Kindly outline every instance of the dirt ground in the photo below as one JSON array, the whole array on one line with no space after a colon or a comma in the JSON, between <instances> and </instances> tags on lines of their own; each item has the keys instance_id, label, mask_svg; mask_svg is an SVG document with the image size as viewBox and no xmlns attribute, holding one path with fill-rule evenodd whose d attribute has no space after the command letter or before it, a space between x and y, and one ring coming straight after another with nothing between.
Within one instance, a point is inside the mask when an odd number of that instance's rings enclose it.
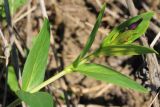
<instances>
[{"instance_id":1,"label":"dirt ground","mask_svg":"<svg viewBox=\"0 0 160 107\"><path fill-rule=\"evenodd\" d=\"M49 58L46 75L46 79L50 77L71 63L77 56L83 48L94 25L97 16L102 4L105 2L107 3L107 8L104 15L103 20L98 32L94 43L90 51L95 50L99 45L105 36L111 31L114 26L116 26L129 18L130 14L126 4L125 0L45 0L47 12L50 21L52 34L52 42L49 54ZM115 106L136 107L148 107L151 102L151 95L139 93L132 90L121 88L112 84L105 83L85 76L78 73L73 73L66 76L58 80L44 89L53 95L53 98L58 106L63 107L67 105L70 107L111 107ZM19 55L19 64L22 70L26 59L25 55L30 47L42 24L43 19L40 6L38 1L32 0L32 2L27 4L20 9L16 13L13 17L13 21L14 25L18 32L19 36L17 36L19 43L22 48L22 51L18 49ZM102 64L113 68L119 71L124 74L129 76L136 81L144 86L149 88L150 81L148 79L148 72L143 59L142 56L132 56L116 57L112 56L110 57L101 57L93 60L93 62ZM158 32L160 24L158 20L160 19L159 8L160 10L160 4L159 0L134 0L136 8L142 13L149 10L153 10L155 12L156 20L153 21L156 26L158 30L148 29L146 36L148 37L149 43L151 42ZM10 90L8 93L8 99L7 103L10 103L16 97ZM27 10L33 10L23 18L18 20ZM3 88L4 87L0 86L0 96L3 96ZM156 44L156 48L159 52L159 44ZM56 52L57 58L55 61L54 52ZM4 29L5 33L8 29ZM0 100L1 101L3 97L1 97ZM3 60L0 62L3 63Z\"/></svg>"}]
</instances>

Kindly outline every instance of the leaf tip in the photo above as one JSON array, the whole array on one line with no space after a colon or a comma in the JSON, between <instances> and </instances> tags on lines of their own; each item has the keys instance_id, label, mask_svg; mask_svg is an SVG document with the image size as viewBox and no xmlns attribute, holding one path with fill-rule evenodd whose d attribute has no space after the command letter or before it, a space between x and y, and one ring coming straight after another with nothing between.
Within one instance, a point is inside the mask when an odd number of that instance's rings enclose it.
<instances>
[{"instance_id":1,"label":"leaf tip","mask_svg":"<svg viewBox=\"0 0 160 107\"><path fill-rule=\"evenodd\" d=\"M149 11L148 13L153 16L155 13L154 11Z\"/></svg>"},{"instance_id":2,"label":"leaf tip","mask_svg":"<svg viewBox=\"0 0 160 107\"><path fill-rule=\"evenodd\" d=\"M158 55L160 55L157 51L152 48L150 48L153 54L154 53Z\"/></svg>"},{"instance_id":3,"label":"leaf tip","mask_svg":"<svg viewBox=\"0 0 160 107\"><path fill-rule=\"evenodd\" d=\"M48 18L44 18L44 23L46 26L46 28L49 32L50 34L50 24Z\"/></svg>"},{"instance_id":4,"label":"leaf tip","mask_svg":"<svg viewBox=\"0 0 160 107\"><path fill-rule=\"evenodd\" d=\"M105 8L106 8L106 4L105 2L102 6L101 11L100 9L100 13L104 14Z\"/></svg>"}]
</instances>

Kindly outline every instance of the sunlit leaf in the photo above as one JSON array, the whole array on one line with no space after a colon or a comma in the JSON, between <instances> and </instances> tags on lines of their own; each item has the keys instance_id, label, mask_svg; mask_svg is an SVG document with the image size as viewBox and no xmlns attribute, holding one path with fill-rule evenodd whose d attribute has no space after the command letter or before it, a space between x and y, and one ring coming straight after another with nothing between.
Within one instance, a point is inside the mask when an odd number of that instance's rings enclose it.
<instances>
[{"instance_id":1,"label":"sunlit leaf","mask_svg":"<svg viewBox=\"0 0 160 107\"><path fill-rule=\"evenodd\" d=\"M101 65L91 63L89 64L84 63L86 64L82 64L77 67L76 70L85 75L91 77L96 78L94 79L100 80L106 82L115 84L125 88L129 88L139 92L146 93L148 92L147 89L146 89L142 86L137 83L128 77L112 69Z\"/></svg>"},{"instance_id":2,"label":"sunlit leaf","mask_svg":"<svg viewBox=\"0 0 160 107\"><path fill-rule=\"evenodd\" d=\"M40 92L32 93L26 92L22 90L17 91L16 93L20 99L26 103L28 105L30 106L28 107L55 107L53 105L53 101L52 96L45 92Z\"/></svg>"},{"instance_id":3,"label":"sunlit leaf","mask_svg":"<svg viewBox=\"0 0 160 107\"><path fill-rule=\"evenodd\" d=\"M35 42L33 46L30 51L25 64L22 76L22 89L28 91L29 91L33 88L40 84L44 79L45 69L47 62L48 53L50 44L50 34L49 21L46 19L45 18L43 26L39 34L38 33L38 37Z\"/></svg>"}]
</instances>

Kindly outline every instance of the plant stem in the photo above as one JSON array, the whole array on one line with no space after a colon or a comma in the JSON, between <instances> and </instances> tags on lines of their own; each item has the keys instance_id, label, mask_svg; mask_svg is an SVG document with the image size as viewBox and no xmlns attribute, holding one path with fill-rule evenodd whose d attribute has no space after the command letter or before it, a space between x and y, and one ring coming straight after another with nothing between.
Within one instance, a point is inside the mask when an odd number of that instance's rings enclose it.
<instances>
[{"instance_id":1,"label":"plant stem","mask_svg":"<svg viewBox=\"0 0 160 107\"><path fill-rule=\"evenodd\" d=\"M71 72L73 72L72 66L73 67L72 65L71 65L67 67L62 71L56 75L50 78L42 83L38 86L31 90L30 92L33 93L38 91L49 84L63 76ZM93 59L95 56L92 54L89 55L82 60L81 63L84 63L88 61L89 60Z\"/></svg>"},{"instance_id":2,"label":"plant stem","mask_svg":"<svg viewBox=\"0 0 160 107\"><path fill-rule=\"evenodd\" d=\"M70 67L65 69L64 70L52 77L42 83L38 86L31 90L30 93L33 93L38 91L46 86L54 81L67 74L73 71L72 70Z\"/></svg>"},{"instance_id":3,"label":"plant stem","mask_svg":"<svg viewBox=\"0 0 160 107\"><path fill-rule=\"evenodd\" d=\"M96 57L98 57L97 53L99 49L96 50L96 51L90 54L83 59L80 63L86 63L88 61L92 60Z\"/></svg>"},{"instance_id":4,"label":"plant stem","mask_svg":"<svg viewBox=\"0 0 160 107\"><path fill-rule=\"evenodd\" d=\"M71 67L73 66L69 66L64 69L64 70L50 78L42 83L38 86L31 90L30 93L33 93L38 91L46 86L51 83L63 76L74 71L72 69ZM7 106L8 107L14 107L18 105L21 101L20 99L16 99L16 100L12 102L12 103Z\"/></svg>"},{"instance_id":5,"label":"plant stem","mask_svg":"<svg viewBox=\"0 0 160 107\"><path fill-rule=\"evenodd\" d=\"M19 99L14 100L11 104L10 104L6 107L15 107L20 104L21 100Z\"/></svg>"},{"instance_id":6,"label":"plant stem","mask_svg":"<svg viewBox=\"0 0 160 107\"><path fill-rule=\"evenodd\" d=\"M57 74L53 76L39 85L30 91L30 93L33 93L38 91L51 83L63 76L74 71L73 69L73 65L71 63L71 65L65 68L64 70ZM81 63L81 64L87 62L89 60L93 59L95 56L92 54L89 55L82 60ZM21 100L19 99L17 99L14 101L9 105L6 107L16 107L14 106L19 104Z\"/></svg>"}]
</instances>

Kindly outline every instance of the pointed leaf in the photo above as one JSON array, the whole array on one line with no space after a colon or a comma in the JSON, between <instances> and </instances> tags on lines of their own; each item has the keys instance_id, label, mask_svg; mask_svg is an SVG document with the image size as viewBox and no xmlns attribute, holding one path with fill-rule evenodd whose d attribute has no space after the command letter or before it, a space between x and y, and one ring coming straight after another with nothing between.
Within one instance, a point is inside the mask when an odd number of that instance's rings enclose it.
<instances>
[{"instance_id":1,"label":"pointed leaf","mask_svg":"<svg viewBox=\"0 0 160 107\"><path fill-rule=\"evenodd\" d=\"M147 12L145 13L144 13L140 15L134 17L124 22L118 26L113 29L103 41L102 43L102 47L104 46L111 45L112 43L115 39L119 39L118 35L119 36L123 36L121 35L120 34L129 30L135 31L133 32L135 33L127 34L126 36L122 35L125 36L120 38L123 39L124 37L124 41L126 41L126 43L131 43L137 39L145 33L149 25L150 21L154 14L153 12ZM127 39L127 41L125 40Z\"/></svg>"},{"instance_id":2,"label":"pointed leaf","mask_svg":"<svg viewBox=\"0 0 160 107\"><path fill-rule=\"evenodd\" d=\"M11 66L9 66L8 69L8 84L11 90L15 92L18 90L19 90L18 81L16 77L15 71L13 67Z\"/></svg>"},{"instance_id":3,"label":"pointed leaf","mask_svg":"<svg viewBox=\"0 0 160 107\"><path fill-rule=\"evenodd\" d=\"M148 92L147 89L146 89L128 77L110 68L106 67L105 66L91 63L92 64L88 64L84 63L86 64L82 64L78 66L76 70L83 74L87 76L92 77L98 80L100 80L106 82L115 84L125 88L129 88L139 92L143 92L144 93Z\"/></svg>"},{"instance_id":4,"label":"pointed leaf","mask_svg":"<svg viewBox=\"0 0 160 107\"><path fill-rule=\"evenodd\" d=\"M93 29L90 35L84 48L81 52L80 54L74 62L74 65L77 65L80 59L84 57L89 50L94 40L99 27L101 23L102 18L105 10L106 4L104 4L102 8L103 9L101 9L95 24Z\"/></svg>"},{"instance_id":5,"label":"pointed leaf","mask_svg":"<svg viewBox=\"0 0 160 107\"><path fill-rule=\"evenodd\" d=\"M30 106L28 107L53 107L53 101L52 96L45 92L40 92L32 93L26 92L22 90L17 91L16 93L20 99L26 103L28 105Z\"/></svg>"},{"instance_id":6,"label":"pointed leaf","mask_svg":"<svg viewBox=\"0 0 160 107\"><path fill-rule=\"evenodd\" d=\"M138 45L132 44L126 44L122 45L113 45L102 47L99 51L95 53L95 56L103 55L110 56L116 56L131 55L137 55L149 53L154 53L158 54L155 50L150 48Z\"/></svg>"},{"instance_id":7,"label":"pointed leaf","mask_svg":"<svg viewBox=\"0 0 160 107\"><path fill-rule=\"evenodd\" d=\"M26 91L30 91L33 88L40 84L44 79L45 69L47 62L48 53L50 44L50 34L49 21L46 19L45 18L43 26L33 46L30 51L25 64L22 76L22 89Z\"/></svg>"}]
</instances>

